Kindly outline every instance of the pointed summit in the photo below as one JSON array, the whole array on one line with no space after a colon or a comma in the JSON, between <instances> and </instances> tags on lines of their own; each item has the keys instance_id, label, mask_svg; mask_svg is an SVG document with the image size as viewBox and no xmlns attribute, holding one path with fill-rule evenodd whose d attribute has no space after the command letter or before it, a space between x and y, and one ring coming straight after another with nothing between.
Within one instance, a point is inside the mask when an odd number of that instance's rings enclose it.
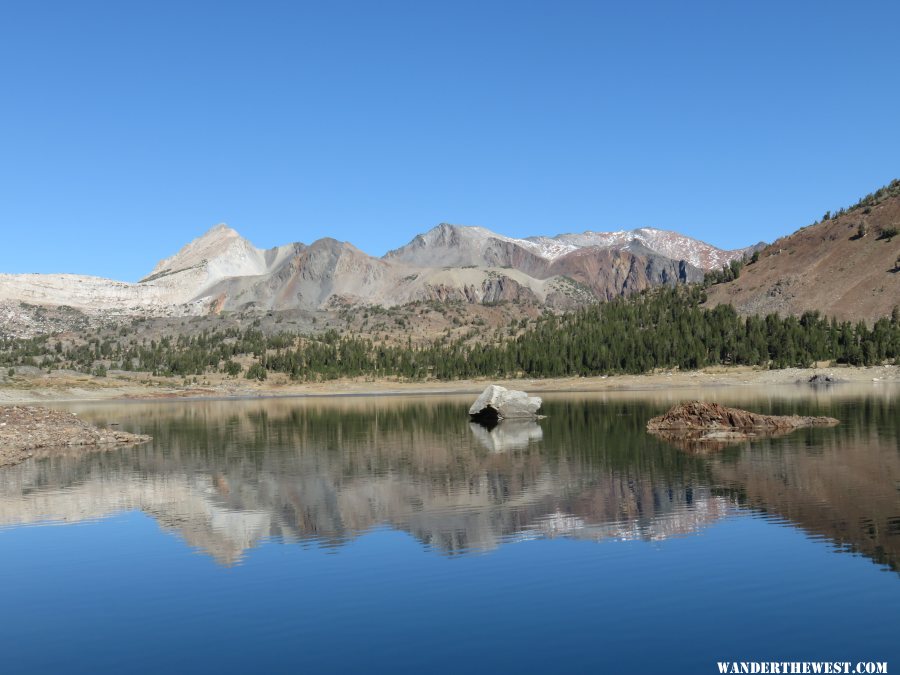
<instances>
[{"instance_id":1,"label":"pointed summit","mask_svg":"<svg viewBox=\"0 0 900 675\"><path fill-rule=\"evenodd\" d=\"M203 288L225 277L264 274L267 269L264 252L256 248L236 231L224 223L220 223L186 245L174 255L159 262L149 276L145 277L141 282L150 282L181 273L190 272L192 276L199 277Z\"/></svg>"},{"instance_id":2,"label":"pointed summit","mask_svg":"<svg viewBox=\"0 0 900 675\"><path fill-rule=\"evenodd\" d=\"M240 236L238 232L225 223L218 223L205 232L199 239L203 239L216 236Z\"/></svg>"}]
</instances>

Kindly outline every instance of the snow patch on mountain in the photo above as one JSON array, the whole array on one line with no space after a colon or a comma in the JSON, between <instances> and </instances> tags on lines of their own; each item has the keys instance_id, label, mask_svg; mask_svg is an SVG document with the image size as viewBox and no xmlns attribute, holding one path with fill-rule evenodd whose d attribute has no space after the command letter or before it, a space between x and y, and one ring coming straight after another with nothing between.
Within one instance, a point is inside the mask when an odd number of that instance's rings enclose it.
<instances>
[{"instance_id":1,"label":"snow patch on mountain","mask_svg":"<svg viewBox=\"0 0 900 675\"><path fill-rule=\"evenodd\" d=\"M560 242L580 248L593 246L605 248L627 247L634 242L660 255L675 260L684 260L696 267L706 270L716 269L731 261L743 257L750 247L733 250L724 250L690 237L675 232L653 228L638 228L631 230L623 230L611 232L600 232L588 231L580 233L561 234L551 238L543 237L534 237L528 239L547 245L551 242Z\"/></svg>"}]
</instances>

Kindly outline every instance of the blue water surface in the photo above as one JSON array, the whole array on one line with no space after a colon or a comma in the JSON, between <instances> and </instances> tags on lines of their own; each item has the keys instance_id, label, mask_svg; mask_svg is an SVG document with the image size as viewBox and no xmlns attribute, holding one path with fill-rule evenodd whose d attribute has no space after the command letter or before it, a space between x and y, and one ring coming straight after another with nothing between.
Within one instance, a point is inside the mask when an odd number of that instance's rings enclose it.
<instances>
[{"instance_id":1,"label":"blue water surface","mask_svg":"<svg viewBox=\"0 0 900 675\"><path fill-rule=\"evenodd\" d=\"M174 430L154 447L93 456L93 468L82 459L37 459L7 475L4 526L0 531L0 644L3 673L561 672L714 673L719 660L885 661L900 668L900 596L892 527L900 508L882 518L881 504L890 504L897 448L891 417L854 417L857 434L832 437L827 432L724 450L713 458L694 457L638 434L648 410L643 406L595 401L561 401L541 434L499 450L465 427L443 427L414 406L413 418L427 417L427 424L385 419L385 411L362 409L336 445L308 432L309 460L294 464L304 441L280 435L275 414L225 441L204 439L175 412L156 421ZM865 527L856 541L842 519L861 520L817 490L833 447L863 439L884 483L869 486L885 500L855 500L888 530L867 550ZM205 503L224 510L214 518L241 515L269 529L233 555L202 541L195 510ZM181 494L136 508L121 508L123 485L142 485L186 475L191 507ZM234 431L248 404L222 403L214 415L200 415L199 424ZM99 408L98 421L113 414L130 428L147 430L146 410ZM613 428L582 428L571 422L586 412L636 420ZM766 505L754 490L774 475L783 481L784 502L777 492ZM81 501L96 485L113 512L98 515ZM367 499L333 507L327 532L318 513L358 488ZM295 494L290 519L272 484L279 481ZM444 442L455 445L441 462L415 470L410 466L433 457ZM452 502L433 509L436 524L422 525L429 503L449 496ZM609 433L626 441L622 455L595 450L613 444ZM346 522L364 512L384 515L355 528ZM473 534L475 517L483 520L495 539ZM25 484L39 462L46 462L41 481ZM307 523L305 534L285 530L287 521ZM28 523L15 524L17 504L29 512ZM329 476L324 496L304 500ZM32 519L33 509L47 508L50 521ZM628 496L610 495L609 476ZM831 404L848 411L865 404L849 401ZM304 420L304 424L333 424L328 416ZM241 530L229 521L221 528L240 538ZM201 445L205 461L184 456ZM802 407L808 403L773 402L770 407ZM635 500L642 479L650 497ZM416 461L418 443L433 448ZM475 545L447 545L468 538ZM552 429L566 423L570 435ZM743 475L741 487L728 481Z\"/></svg>"}]
</instances>

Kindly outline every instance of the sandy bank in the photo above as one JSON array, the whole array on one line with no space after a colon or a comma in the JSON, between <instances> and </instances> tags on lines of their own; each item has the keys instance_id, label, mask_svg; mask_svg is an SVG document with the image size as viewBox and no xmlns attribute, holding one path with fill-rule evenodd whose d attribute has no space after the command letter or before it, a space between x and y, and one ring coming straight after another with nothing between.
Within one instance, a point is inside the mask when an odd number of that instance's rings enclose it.
<instances>
[{"instance_id":1,"label":"sandy bank","mask_svg":"<svg viewBox=\"0 0 900 675\"><path fill-rule=\"evenodd\" d=\"M767 370L745 367L718 367L686 372L670 371L639 375L504 380L482 379L447 381L405 382L392 379L343 379L318 383L297 383L280 374L273 375L265 383L214 375L198 378L198 383L187 384L172 378L152 378L142 374L127 373L101 378L86 375L46 373L10 378L0 383L0 404L64 401L128 399L216 398L239 398L273 396L316 396L465 393L479 395L487 384L493 383L530 392L586 392L660 390L703 387L773 386L807 382L813 375L830 376L840 382L862 384L900 383L900 366L861 367L835 366L826 368Z\"/></svg>"}]
</instances>

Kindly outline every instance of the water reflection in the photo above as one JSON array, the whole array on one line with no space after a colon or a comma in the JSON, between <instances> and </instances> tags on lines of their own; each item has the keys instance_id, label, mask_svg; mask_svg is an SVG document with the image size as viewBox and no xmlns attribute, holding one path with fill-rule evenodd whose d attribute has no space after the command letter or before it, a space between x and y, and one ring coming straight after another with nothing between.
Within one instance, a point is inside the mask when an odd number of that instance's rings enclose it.
<instances>
[{"instance_id":1,"label":"water reflection","mask_svg":"<svg viewBox=\"0 0 900 675\"><path fill-rule=\"evenodd\" d=\"M485 449L491 452L503 452L513 450L521 450L527 448L530 443L542 441L543 431L537 422L532 420L518 420L514 419L491 423L474 421L469 424L471 431Z\"/></svg>"},{"instance_id":2,"label":"water reflection","mask_svg":"<svg viewBox=\"0 0 900 675\"><path fill-rule=\"evenodd\" d=\"M708 457L688 456L645 434L645 421L667 406L669 401L609 397L546 397L546 420L486 428L468 424L465 399L360 399L236 401L78 406L81 416L154 435L153 444L113 452L38 458L0 472L0 527L48 521L76 522L139 509L224 565L236 563L247 550L270 538L319 546L338 546L371 528L384 525L409 532L429 547L446 554L491 550L505 542L554 537L655 540L692 533L741 508L769 513L896 569L900 547L900 463L897 395L883 397L758 400L754 409L772 413L830 414L843 420L838 428L801 430L788 437L748 442Z\"/></svg>"},{"instance_id":3,"label":"water reflection","mask_svg":"<svg viewBox=\"0 0 900 675\"><path fill-rule=\"evenodd\" d=\"M731 446L746 444L749 441L757 441L785 436L795 433L796 429L787 429L756 430L749 432L742 431L678 430L655 430L650 433L674 447L684 452L701 455L716 454Z\"/></svg>"}]
</instances>

